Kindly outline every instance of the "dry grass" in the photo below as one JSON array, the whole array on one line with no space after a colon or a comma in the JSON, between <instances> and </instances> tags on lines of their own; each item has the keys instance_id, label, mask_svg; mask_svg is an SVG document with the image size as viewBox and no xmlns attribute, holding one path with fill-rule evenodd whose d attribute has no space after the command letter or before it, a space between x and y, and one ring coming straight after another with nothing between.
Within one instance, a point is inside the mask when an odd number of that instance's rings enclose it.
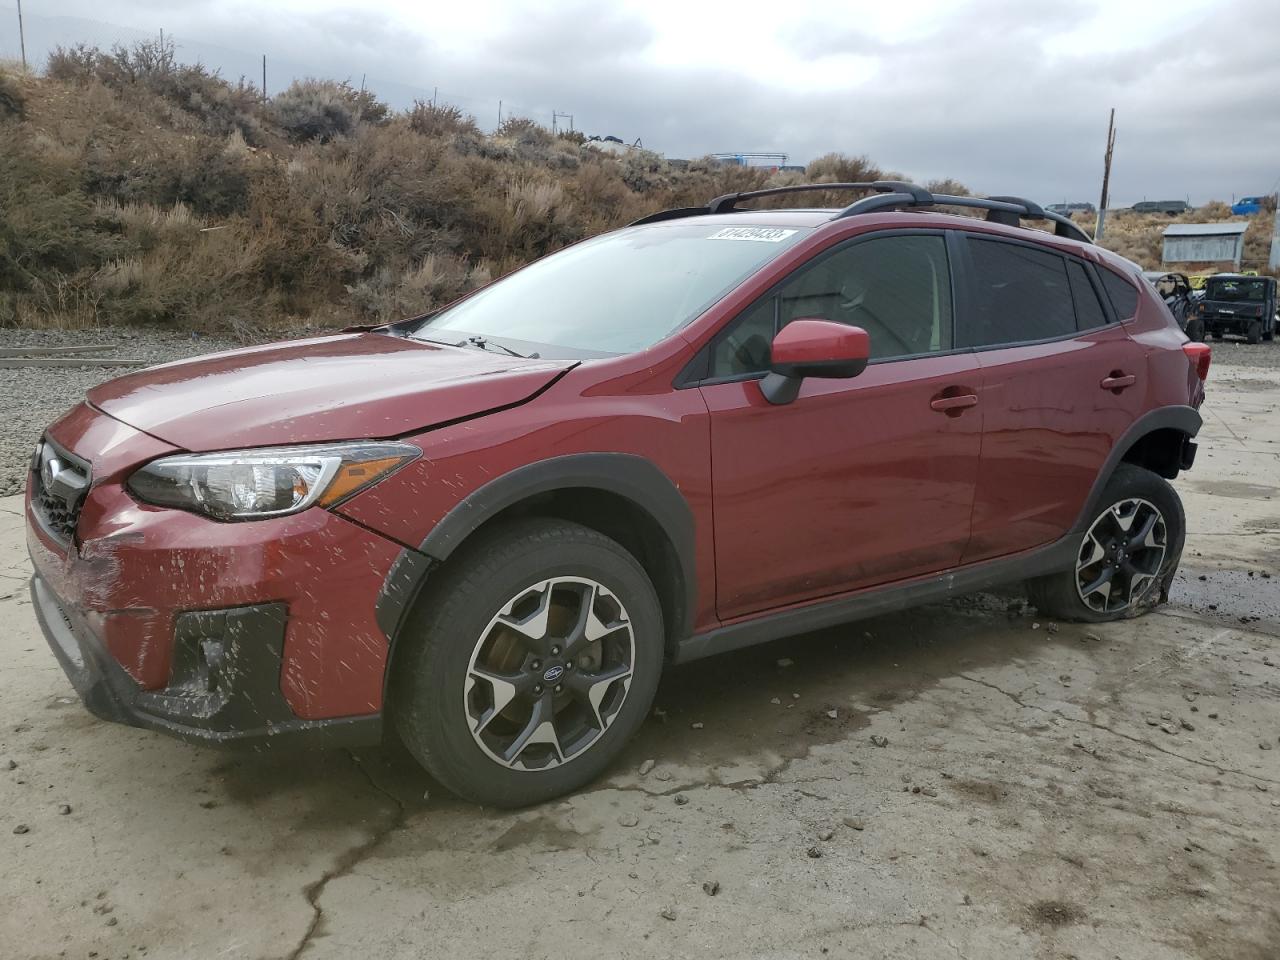
<instances>
[{"instance_id":1,"label":"dry grass","mask_svg":"<svg viewBox=\"0 0 1280 960\"><path fill-rule=\"evenodd\" d=\"M1175 216L1159 214L1138 214L1121 210L1108 212L1104 225L1104 234L1101 245L1122 255L1148 270L1168 269L1191 274L1202 274L1236 269L1231 262L1162 264L1162 233L1169 225L1179 223L1248 222L1245 236L1242 268L1266 271L1275 214L1273 210L1250 217L1233 216L1228 205L1220 202L1212 202L1187 213ZM1076 222L1092 235L1096 227L1096 215L1076 215Z\"/></svg>"},{"instance_id":2,"label":"dry grass","mask_svg":"<svg viewBox=\"0 0 1280 960\"><path fill-rule=\"evenodd\" d=\"M149 43L107 52L83 47L55 52L43 77L0 64L0 326L86 326L115 323L150 323L247 334L264 328L383 321L432 309L547 252L660 209L701 204L716 195L796 182L862 181L894 176L863 157L834 154L814 160L804 177L696 160L678 168L642 149L615 156L584 145L580 134L557 135L523 118L510 118L490 136L454 107L421 103L401 114L347 84L306 79L265 104L252 87L176 61L171 47ZM1158 229L1169 219L1113 217L1106 243L1147 266L1158 257ZM821 192L805 196L806 205L847 205L850 194ZM1255 254L1267 229L1258 218L1246 238L1247 257ZM938 188L964 194L963 184L942 180ZM793 198L778 198L762 205L789 205Z\"/></svg>"}]
</instances>

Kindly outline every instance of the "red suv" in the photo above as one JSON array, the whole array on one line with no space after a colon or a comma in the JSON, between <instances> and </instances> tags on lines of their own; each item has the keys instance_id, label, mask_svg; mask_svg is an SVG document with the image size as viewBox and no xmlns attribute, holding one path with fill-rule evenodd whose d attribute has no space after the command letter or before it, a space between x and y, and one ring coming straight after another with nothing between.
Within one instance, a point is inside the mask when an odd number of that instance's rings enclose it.
<instances>
[{"instance_id":1,"label":"red suv","mask_svg":"<svg viewBox=\"0 0 1280 960\"><path fill-rule=\"evenodd\" d=\"M1189 341L1132 264L1096 247L1069 221L1017 198L936 197L908 183L803 186L720 198L701 208L667 211L545 258L437 313L387 326L167 364L104 384L50 427L32 459L26 508L34 606L56 656L94 714L202 741L307 740L346 745L378 742L387 724L444 787L483 804L524 805L574 789L602 772L647 715L664 666L969 591L1022 580L1044 616L1095 622L1133 615L1161 596L1176 568L1184 538L1184 510L1167 480L1192 464L1210 348ZM739 210L736 204L762 194L848 188L868 194L844 210ZM986 208L986 221L929 211L938 204ZM1056 233L1020 228L1019 219L1049 219Z\"/></svg>"}]
</instances>

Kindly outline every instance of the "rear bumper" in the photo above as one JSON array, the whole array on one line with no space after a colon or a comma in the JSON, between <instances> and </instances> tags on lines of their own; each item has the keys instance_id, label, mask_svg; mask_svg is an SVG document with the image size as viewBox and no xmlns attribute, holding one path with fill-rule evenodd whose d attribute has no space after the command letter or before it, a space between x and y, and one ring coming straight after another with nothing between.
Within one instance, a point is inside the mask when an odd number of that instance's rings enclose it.
<instances>
[{"instance_id":1,"label":"rear bumper","mask_svg":"<svg viewBox=\"0 0 1280 960\"><path fill-rule=\"evenodd\" d=\"M140 686L104 648L87 623L59 599L39 573L31 581L32 605L49 645L88 710L100 719L155 730L189 741L216 744L259 744L269 740L273 746L301 740L315 746L360 746L378 743L382 735L381 715L317 720L298 719L282 695L280 682L286 622L285 605L277 603L181 614L175 625L175 644L189 655L176 664L170 685L159 690L147 690Z\"/></svg>"},{"instance_id":2,"label":"rear bumper","mask_svg":"<svg viewBox=\"0 0 1280 960\"><path fill-rule=\"evenodd\" d=\"M1263 316L1230 315L1207 313L1200 316L1206 330L1211 332L1234 333L1244 335L1252 324L1256 322L1261 324L1265 327L1267 318Z\"/></svg>"}]
</instances>

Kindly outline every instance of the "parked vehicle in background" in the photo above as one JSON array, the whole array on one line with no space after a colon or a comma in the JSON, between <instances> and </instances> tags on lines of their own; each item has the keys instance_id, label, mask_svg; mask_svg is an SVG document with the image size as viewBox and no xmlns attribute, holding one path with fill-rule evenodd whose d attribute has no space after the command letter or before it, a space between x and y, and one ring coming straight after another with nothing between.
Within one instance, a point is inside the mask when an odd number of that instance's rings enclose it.
<instances>
[{"instance_id":1,"label":"parked vehicle in background","mask_svg":"<svg viewBox=\"0 0 1280 960\"><path fill-rule=\"evenodd\" d=\"M1206 281L1203 298L1195 305L1193 314L1186 327L1188 338L1200 342L1208 335L1218 340L1229 334L1243 336L1251 344L1274 339L1277 321L1277 280L1269 277L1235 274L1215 274Z\"/></svg>"},{"instance_id":2,"label":"parked vehicle in background","mask_svg":"<svg viewBox=\"0 0 1280 960\"><path fill-rule=\"evenodd\" d=\"M1187 275L1177 272L1144 271L1144 276L1153 284L1180 327L1185 331L1194 308L1193 292Z\"/></svg>"},{"instance_id":3,"label":"parked vehicle in background","mask_svg":"<svg viewBox=\"0 0 1280 960\"><path fill-rule=\"evenodd\" d=\"M445 788L479 803L519 807L576 789L606 770L649 714L664 666L996 585L1021 582L1044 617L1096 623L1139 615L1167 595L1184 544L1184 509L1169 480L1193 465L1210 347L1188 342L1132 263L1093 244L1075 223L1021 199L937 196L911 183L815 184L720 197L701 207L664 211L546 257L435 313L406 321L165 365L105 383L48 428L31 461L25 509L33 607L54 653L92 713L203 742L373 744L392 731ZM868 194L842 210L739 208L753 198L845 189ZM935 212L955 205L986 210L987 221ZM1019 227L1022 218L1053 221L1054 233Z\"/></svg>"},{"instance_id":4,"label":"parked vehicle in background","mask_svg":"<svg viewBox=\"0 0 1280 960\"><path fill-rule=\"evenodd\" d=\"M1231 212L1234 215L1253 215L1262 211L1265 198L1262 196L1254 196L1252 197L1244 197L1232 205Z\"/></svg>"},{"instance_id":5,"label":"parked vehicle in background","mask_svg":"<svg viewBox=\"0 0 1280 960\"><path fill-rule=\"evenodd\" d=\"M1172 216L1188 212L1194 208L1184 200L1163 200L1161 201L1142 201L1133 205L1131 212L1147 214L1160 213Z\"/></svg>"},{"instance_id":6,"label":"parked vehicle in background","mask_svg":"<svg viewBox=\"0 0 1280 960\"><path fill-rule=\"evenodd\" d=\"M1096 208L1092 203L1086 202L1065 202L1063 203L1049 204L1044 209L1048 211L1062 215L1069 216L1076 213L1083 213L1092 214L1096 212Z\"/></svg>"}]
</instances>

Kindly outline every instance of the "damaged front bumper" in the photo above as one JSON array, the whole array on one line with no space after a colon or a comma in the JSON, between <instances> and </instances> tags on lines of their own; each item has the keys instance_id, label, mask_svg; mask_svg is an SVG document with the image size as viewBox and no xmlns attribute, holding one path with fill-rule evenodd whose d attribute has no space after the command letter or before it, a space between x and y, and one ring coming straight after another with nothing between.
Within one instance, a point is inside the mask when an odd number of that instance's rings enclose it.
<instances>
[{"instance_id":1,"label":"damaged front bumper","mask_svg":"<svg viewBox=\"0 0 1280 960\"><path fill-rule=\"evenodd\" d=\"M100 719L155 730L189 741L220 744L253 744L268 741L274 746L301 739L320 746L360 746L379 743L383 732L380 715L304 721L295 715L281 693L280 679L287 614L285 604L277 603L184 613L175 618L173 671L169 685L159 690L144 690L103 646L85 620L61 602L47 582L38 574L31 579L32 605L49 645L88 710Z\"/></svg>"}]
</instances>

